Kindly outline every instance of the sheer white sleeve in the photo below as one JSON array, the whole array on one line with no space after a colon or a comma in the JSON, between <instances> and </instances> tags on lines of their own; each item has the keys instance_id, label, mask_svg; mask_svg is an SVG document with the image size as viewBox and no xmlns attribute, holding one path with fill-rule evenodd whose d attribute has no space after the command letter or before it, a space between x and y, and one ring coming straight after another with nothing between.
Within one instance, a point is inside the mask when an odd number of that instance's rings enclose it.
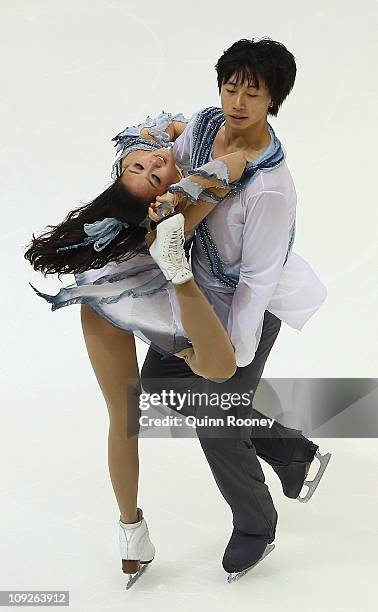
<instances>
[{"instance_id":1,"label":"sheer white sleeve","mask_svg":"<svg viewBox=\"0 0 378 612\"><path fill-rule=\"evenodd\" d=\"M253 360L261 335L264 313L281 276L289 242L289 211L285 196L281 193L273 191L267 191L255 195L247 201L245 222L243 232L242 256L239 281L234 294L228 319L228 325L227 330L231 341L235 349L237 366L243 367L249 364Z\"/></svg>"}]
</instances>

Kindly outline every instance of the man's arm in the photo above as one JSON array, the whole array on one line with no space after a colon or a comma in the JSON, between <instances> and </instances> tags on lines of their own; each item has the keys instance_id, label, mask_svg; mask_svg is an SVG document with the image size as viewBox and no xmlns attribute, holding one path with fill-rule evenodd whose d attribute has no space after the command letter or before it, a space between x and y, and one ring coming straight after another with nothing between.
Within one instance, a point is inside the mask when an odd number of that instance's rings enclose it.
<instances>
[{"instance_id":1,"label":"man's arm","mask_svg":"<svg viewBox=\"0 0 378 612\"><path fill-rule=\"evenodd\" d=\"M253 360L261 334L262 325L265 311L281 276L289 241L289 213L285 196L281 193L273 191L266 191L253 196L247 203L247 211L243 234L242 256L239 280L232 300L227 329L231 342L235 348L237 367L243 367L249 364Z\"/></svg>"}]
</instances>

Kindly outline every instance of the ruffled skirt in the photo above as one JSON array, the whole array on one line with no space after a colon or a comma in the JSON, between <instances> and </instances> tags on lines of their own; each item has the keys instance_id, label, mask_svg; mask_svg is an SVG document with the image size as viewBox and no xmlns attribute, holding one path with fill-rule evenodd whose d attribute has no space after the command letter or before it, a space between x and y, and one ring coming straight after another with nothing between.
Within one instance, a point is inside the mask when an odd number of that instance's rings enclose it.
<instances>
[{"instance_id":1,"label":"ruffled skirt","mask_svg":"<svg viewBox=\"0 0 378 612\"><path fill-rule=\"evenodd\" d=\"M158 265L149 254L138 254L128 260L120 263L111 262L99 269L92 269L75 275L75 283L61 289L57 295L44 294L31 285L35 292L52 305L51 311L73 304L86 303L103 318L116 327L131 332L148 344L152 344L162 355L173 354L192 346L183 328L180 315L180 310L173 285L166 280Z\"/></svg>"}]
</instances>

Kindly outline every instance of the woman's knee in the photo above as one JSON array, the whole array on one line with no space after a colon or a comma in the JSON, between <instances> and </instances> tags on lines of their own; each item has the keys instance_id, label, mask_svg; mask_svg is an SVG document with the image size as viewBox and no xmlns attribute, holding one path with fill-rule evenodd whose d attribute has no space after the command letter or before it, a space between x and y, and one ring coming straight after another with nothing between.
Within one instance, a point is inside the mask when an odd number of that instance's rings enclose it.
<instances>
[{"instance_id":1,"label":"woman's knee","mask_svg":"<svg viewBox=\"0 0 378 612\"><path fill-rule=\"evenodd\" d=\"M236 372L237 368L235 360L230 359L217 363L213 363L215 362L205 364L201 371L201 375L212 382L221 383L225 382L234 376Z\"/></svg>"}]
</instances>

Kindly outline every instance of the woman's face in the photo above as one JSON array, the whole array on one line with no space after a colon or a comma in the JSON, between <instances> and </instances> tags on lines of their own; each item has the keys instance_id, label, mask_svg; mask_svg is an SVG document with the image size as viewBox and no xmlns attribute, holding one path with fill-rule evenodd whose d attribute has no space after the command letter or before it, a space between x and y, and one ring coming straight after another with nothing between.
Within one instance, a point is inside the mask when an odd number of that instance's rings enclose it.
<instances>
[{"instance_id":1,"label":"woman's face","mask_svg":"<svg viewBox=\"0 0 378 612\"><path fill-rule=\"evenodd\" d=\"M134 194L154 202L157 196L162 195L167 192L168 186L180 180L181 174L176 166L172 151L171 149L163 148L152 151L134 151L128 154L124 164L125 168L121 176L120 181Z\"/></svg>"}]
</instances>

